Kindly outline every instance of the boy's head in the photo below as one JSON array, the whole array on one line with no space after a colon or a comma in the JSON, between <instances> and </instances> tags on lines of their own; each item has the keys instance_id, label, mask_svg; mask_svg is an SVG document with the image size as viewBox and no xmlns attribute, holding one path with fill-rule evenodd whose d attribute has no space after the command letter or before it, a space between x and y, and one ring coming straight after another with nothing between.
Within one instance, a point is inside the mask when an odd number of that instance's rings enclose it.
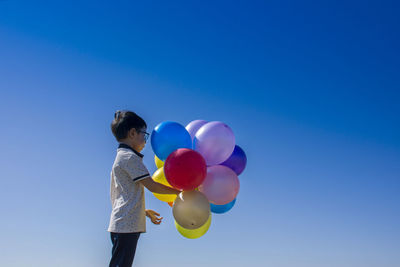
<instances>
[{"instance_id":1,"label":"boy's head","mask_svg":"<svg viewBox=\"0 0 400 267\"><path fill-rule=\"evenodd\" d=\"M111 129L113 134L118 142L125 143L133 148L139 152L143 149L146 143L149 134L146 132L147 128L146 122L139 116L135 113L130 111L117 111L114 116L114 119L111 124Z\"/></svg>"}]
</instances>

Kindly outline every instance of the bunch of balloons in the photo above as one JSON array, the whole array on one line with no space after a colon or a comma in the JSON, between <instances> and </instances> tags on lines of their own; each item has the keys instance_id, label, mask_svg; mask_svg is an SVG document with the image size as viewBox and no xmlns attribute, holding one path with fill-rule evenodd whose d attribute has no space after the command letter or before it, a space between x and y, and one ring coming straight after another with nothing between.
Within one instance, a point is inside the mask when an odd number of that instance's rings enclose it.
<instances>
[{"instance_id":1,"label":"bunch of balloons","mask_svg":"<svg viewBox=\"0 0 400 267\"><path fill-rule=\"evenodd\" d=\"M247 162L245 152L236 144L233 132L229 126L222 122L216 121L209 122L202 120L196 120L191 122L185 127L176 122L166 121L157 125L151 134L151 145L155 155L155 163L158 169L153 175L153 181L184 191L178 195L154 194L156 198L169 204L172 208L176 228L181 235L188 238L199 238L207 232L211 223L211 213L224 213L230 210L235 204L240 185L238 177L244 170Z\"/></svg>"}]
</instances>

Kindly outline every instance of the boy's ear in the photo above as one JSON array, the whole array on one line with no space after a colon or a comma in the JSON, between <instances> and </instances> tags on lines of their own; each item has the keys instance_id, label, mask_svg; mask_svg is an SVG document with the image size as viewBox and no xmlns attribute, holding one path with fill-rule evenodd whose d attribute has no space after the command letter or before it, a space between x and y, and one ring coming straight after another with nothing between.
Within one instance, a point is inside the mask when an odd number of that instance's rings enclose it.
<instances>
[{"instance_id":1,"label":"boy's ear","mask_svg":"<svg viewBox=\"0 0 400 267\"><path fill-rule=\"evenodd\" d=\"M129 135L133 137L137 134L137 132L135 128L131 128L129 131Z\"/></svg>"}]
</instances>

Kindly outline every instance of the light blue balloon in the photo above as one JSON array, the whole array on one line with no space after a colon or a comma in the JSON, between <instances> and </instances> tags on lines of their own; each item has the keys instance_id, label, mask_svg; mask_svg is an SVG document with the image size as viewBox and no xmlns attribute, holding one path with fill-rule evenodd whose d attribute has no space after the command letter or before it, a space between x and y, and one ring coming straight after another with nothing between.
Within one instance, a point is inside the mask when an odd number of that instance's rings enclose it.
<instances>
[{"instance_id":1,"label":"light blue balloon","mask_svg":"<svg viewBox=\"0 0 400 267\"><path fill-rule=\"evenodd\" d=\"M224 213L230 210L234 205L236 201L236 197L234 200L226 204L222 205L217 205L210 203L211 212L215 213L220 214Z\"/></svg>"},{"instance_id":2,"label":"light blue balloon","mask_svg":"<svg viewBox=\"0 0 400 267\"><path fill-rule=\"evenodd\" d=\"M176 122L166 121L157 125L152 132L151 139L151 145L153 150L157 157L163 161L165 161L169 154L177 149L182 148L187 148L192 149L192 142L191 137L185 127Z\"/></svg>"}]
</instances>

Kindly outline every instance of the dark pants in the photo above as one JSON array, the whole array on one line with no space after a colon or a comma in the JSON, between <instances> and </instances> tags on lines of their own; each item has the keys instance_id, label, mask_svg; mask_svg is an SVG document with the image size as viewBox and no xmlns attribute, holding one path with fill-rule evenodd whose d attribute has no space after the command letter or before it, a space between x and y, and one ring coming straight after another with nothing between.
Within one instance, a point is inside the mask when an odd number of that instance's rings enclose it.
<instances>
[{"instance_id":1,"label":"dark pants","mask_svg":"<svg viewBox=\"0 0 400 267\"><path fill-rule=\"evenodd\" d=\"M136 248L140 233L111 233L111 238L113 246L112 249L112 257L110 261L109 267L131 267L134 259Z\"/></svg>"}]
</instances>

